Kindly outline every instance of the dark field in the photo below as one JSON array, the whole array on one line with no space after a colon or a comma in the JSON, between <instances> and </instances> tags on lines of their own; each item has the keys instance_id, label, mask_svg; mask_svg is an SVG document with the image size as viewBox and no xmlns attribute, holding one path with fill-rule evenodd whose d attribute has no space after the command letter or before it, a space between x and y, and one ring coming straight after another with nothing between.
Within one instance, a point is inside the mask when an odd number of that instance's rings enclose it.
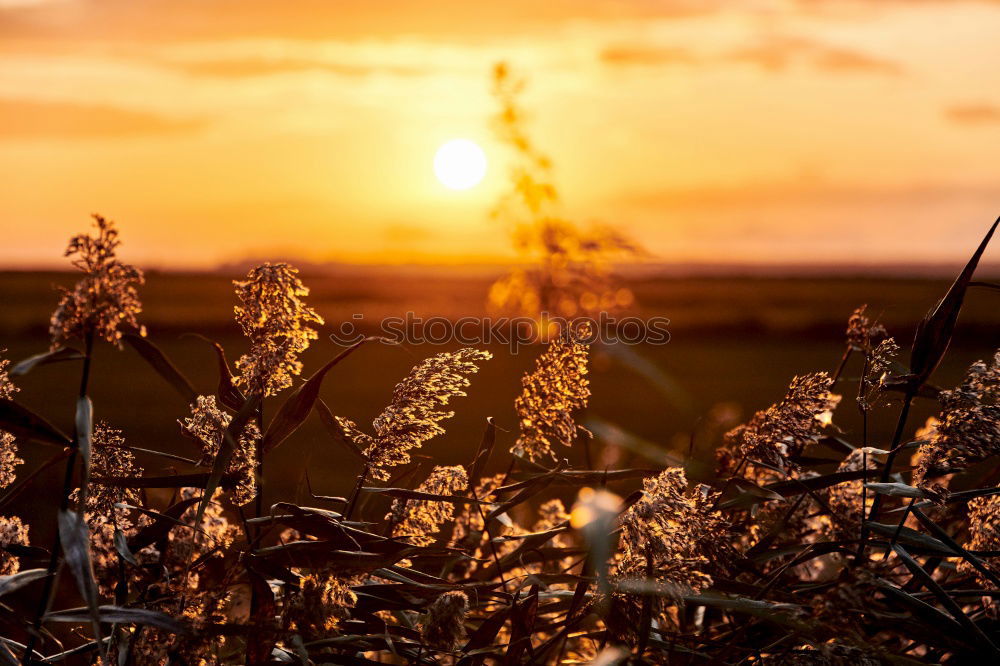
<instances>
[{"instance_id":1,"label":"dark field","mask_svg":"<svg viewBox=\"0 0 1000 666\"><path fill-rule=\"evenodd\" d=\"M667 345L630 347L626 359L614 350L595 351L591 374L593 397L586 416L602 445L611 442L627 445L616 465L649 464L637 451L654 458L666 451L684 454L695 431L696 452L713 451L721 430L781 397L792 375L819 370L833 371L842 356L845 320L854 307L866 302L906 350L916 322L944 292L949 282L935 279L849 278L710 278L633 280L640 315L670 317L672 339ZM490 277L438 271L356 269L336 275L302 275L312 292L308 300L326 319L326 331L360 312L368 323L411 310L422 317L481 315ZM213 392L217 378L214 356L208 344L185 333L200 333L223 344L232 363L245 349L231 316L234 299L229 275L150 273L142 294L147 332L201 392ZM121 351L99 344L91 388L96 417L122 429L130 444L196 457L195 447L172 424L188 410L174 391L129 347ZM494 357L473 380L468 397L454 402L455 417L444 424L449 431L419 452L440 464L466 463L475 450L486 416L496 417L506 449L517 429L513 406L522 375L542 348L529 346L516 355L495 344ZM338 367L324 384L322 396L335 413L367 424L390 399L393 386L415 362L443 348L373 345L363 347ZM357 474L356 463L333 444L315 416L269 460L267 502L302 492L302 469L308 468L315 493L344 494ZM0 341L13 361L47 349L47 319L57 299L54 285L70 283L70 276L56 273L0 273ZM943 386L954 384L971 361L989 356L1000 344L1000 314L995 293L973 289L963 312L952 349L933 381ZM73 363L43 367L19 380L19 400L69 430L79 369ZM304 356L306 375L340 351L323 332ZM846 396L836 424L848 432L856 427L851 396ZM144 459L148 474L166 472L163 459ZM25 449L28 470L49 453ZM611 424L624 432L610 435L599 423ZM876 430L874 444L889 434ZM279 403L270 402L265 409L273 413ZM851 363L847 377L858 371ZM720 426L712 415L724 417Z\"/></svg>"}]
</instances>

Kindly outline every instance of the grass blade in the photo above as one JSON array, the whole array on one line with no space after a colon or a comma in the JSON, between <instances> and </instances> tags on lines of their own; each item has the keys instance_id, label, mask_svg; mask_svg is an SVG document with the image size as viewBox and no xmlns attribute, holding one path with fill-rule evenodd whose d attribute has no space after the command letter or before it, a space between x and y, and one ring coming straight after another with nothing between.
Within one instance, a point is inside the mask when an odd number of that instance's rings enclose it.
<instances>
[{"instance_id":1,"label":"grass blade","mask_svg":"<svg viewBox=\"0 0 1000 666\"><path fill-rule=\"evenodd\" d=\"M85 356L78 351L67 347L61 347L55 350L35 355L22 360L12 367L8 373L12 376L23 376L27 374L37 367L49 364L83 359Z\"/></svg>"},{"instance_id":2,"label":"grass blade","mask_svg":"<svg viewBox=\"0 0 1000 666\"><path fill-rule=\"evenodd\" d=\"M0 400L0 430L8 432L23 441L35 441L62 446L73 446L73 440L43 418L25 407L11 400Z\"/></svg>"},{"instance_id":3,"label":"grass blade","mask_svg":"<svg viewBox=\"0 0 1000 666\"><path fill-rule=\"evenodd\" d=\"M197 399L197 393L191 384L158 347L146 338L129 332L124 338L151 366L164 379L180 394L187 404L195 403Z\"/></svg>"},{"instance_id":4,"label":"grass blade","mask_svg":"<svg viewBox=\"0 0 1000 666\"><path fill-rule=\"evenodd\" d=\"M89 531L86 523L78 513L62 509L58 516L59 537L64 556L77 582L78 589L87 605L87 617L92 623L95 640L101 641L100 614L98 604L98 593L90 556L90 546ZM106 660L106 655L102 655Z\"/></svg>"},{"instance_id":5,"label":"grass blade","mask_svg":"<svg viewBox=\"0 0 1000 666\"><path fill-rule=\"evenodd\" d=\"M317 400L322 383L328 372L368 339L364 339L346 349L313 374L310 378L293 392L284 403L266 431L260 445L261 455L265 455L280 444L299 428L308 416Z\"/></svg>"}]
</instances>

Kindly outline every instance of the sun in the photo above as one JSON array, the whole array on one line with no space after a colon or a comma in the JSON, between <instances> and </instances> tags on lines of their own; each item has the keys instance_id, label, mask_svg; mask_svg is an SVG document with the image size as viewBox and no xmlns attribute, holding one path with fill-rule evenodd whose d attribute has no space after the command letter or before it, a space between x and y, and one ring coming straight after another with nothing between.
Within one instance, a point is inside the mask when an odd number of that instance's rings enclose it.
<instances>
[{"instance_id":1,"label":"sun","mask_svg":"<svg viewBox=\"0 0 1000 666\"><path fill-rule=\"evenodd\" d=\"M481 182L487 170L487 160L484 152L474 141L459 138L450 140L440 146L434 157L434 171L440 182L447 187L454 190L465 190L473 187Z\"/></svg>"}]
</instances>

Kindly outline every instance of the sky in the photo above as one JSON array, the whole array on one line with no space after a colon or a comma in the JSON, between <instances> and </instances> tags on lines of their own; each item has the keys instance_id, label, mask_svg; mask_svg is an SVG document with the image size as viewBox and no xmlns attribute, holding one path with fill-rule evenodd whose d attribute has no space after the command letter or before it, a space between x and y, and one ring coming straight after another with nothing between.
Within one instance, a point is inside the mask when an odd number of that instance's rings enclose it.
<instances>
[{"instance_id":1,"label":"sky","mask_svg":"<svg viewBox=\"0 0 1000 666\"><path fill-rule=\"evenodd\" d=\"M510 156L491 130L490 72L502 60L529 81L523 97L530 135L553 160L563 215L580 223L613 224L662 262L809 263L881 264L962 261L1000 209L1000 2L940 1L572 0L299 0L0 0L0 269L60 264L65 241L98 212L120 223L124 257L144 266L202 268L250 257L381 263L502 263L512 258L506 227L488 214L508 182ZM467 191L451 191L436 179L432 164L437 147L455 137L482 145L489 165L483 182Z\"/></svg>"}]
</instances>

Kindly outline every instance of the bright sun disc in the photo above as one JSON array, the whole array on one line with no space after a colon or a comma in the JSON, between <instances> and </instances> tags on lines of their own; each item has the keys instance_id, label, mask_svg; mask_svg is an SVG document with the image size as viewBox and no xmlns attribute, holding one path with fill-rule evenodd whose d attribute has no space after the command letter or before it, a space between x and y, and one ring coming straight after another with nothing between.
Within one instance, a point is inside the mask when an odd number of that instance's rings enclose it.
<instances>
[{"instance_id":1,"label":"bright sun disc","mask_svg":"<svg viewBox=\"0 0 1000 666\"><path fill-rule=\"evenodd\" d=\"M475 143L466 139L453 139L443 144L437 151L434 158L434 171L440 182L447 187L454 190L465 190L477 185L485 175L487 167L487 161L484 151Z\"/></svg>"}]
</instances>

